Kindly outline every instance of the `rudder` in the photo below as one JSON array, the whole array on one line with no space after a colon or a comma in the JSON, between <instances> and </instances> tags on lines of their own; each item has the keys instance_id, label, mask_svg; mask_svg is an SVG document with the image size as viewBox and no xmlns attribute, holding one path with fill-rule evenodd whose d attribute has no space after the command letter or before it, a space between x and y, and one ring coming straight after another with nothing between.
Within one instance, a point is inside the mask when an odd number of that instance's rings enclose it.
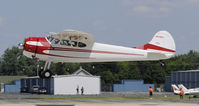
<instances>
[{"instance_id":1,"label":"rudder","mask_svg":"<svg viewBox=\"0 0 199 106\"><path fill-rule=\"evenodd\" d=\"M164 52L176 52L176 48L174 40L170 33L167 31L160 31L158 32L157 32L153 38L148 44L149 45L148 49L151 49Z\"/></svg>"}]
</instances>

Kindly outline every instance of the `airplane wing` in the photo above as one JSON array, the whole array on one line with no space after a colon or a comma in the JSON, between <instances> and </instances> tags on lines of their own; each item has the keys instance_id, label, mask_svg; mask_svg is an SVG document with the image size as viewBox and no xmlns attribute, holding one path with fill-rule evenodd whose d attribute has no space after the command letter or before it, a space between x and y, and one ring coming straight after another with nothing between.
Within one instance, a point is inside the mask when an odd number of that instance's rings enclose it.
<instances>
[{"instance_id":1,"label":"airplane wing","mask_svg":"<svg viewBox=\"0 0 199 106\"><path fill-rule=\"evenodd\" d=\"M92 35L87 33L74 30L65 30L57 34L52 35L51 37L54 39L65 40L70 41L81 42L87 45L87 47L90 46L92 46L94 42L93 37Z\"/></svg>"}]
</instances>

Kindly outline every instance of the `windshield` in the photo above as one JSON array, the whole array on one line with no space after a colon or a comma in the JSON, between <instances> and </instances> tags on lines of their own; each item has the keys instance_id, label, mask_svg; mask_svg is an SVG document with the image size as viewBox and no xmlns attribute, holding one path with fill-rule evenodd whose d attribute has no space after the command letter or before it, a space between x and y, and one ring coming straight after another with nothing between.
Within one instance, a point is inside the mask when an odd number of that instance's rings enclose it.
<instances>
[{"instance_id":1,"label":"windshield","mask_svg":"<svg viewBox=\"0 0 199 106\"><path fill-rule=\"evenodd\" d=\"M48 36L47 38L50 43L51 41L51 44L58 44L66 46L79 47L86 47L86 44L81 42L74 41L68 40L61 40L61 41L58 39L53 38L52 36Z\"/></svg>"}]
</instances>

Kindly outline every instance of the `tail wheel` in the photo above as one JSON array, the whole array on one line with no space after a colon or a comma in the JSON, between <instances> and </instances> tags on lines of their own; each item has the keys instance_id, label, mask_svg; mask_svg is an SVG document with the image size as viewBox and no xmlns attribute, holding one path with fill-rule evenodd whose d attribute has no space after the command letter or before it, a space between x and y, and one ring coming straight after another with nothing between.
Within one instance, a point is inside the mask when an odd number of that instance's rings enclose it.
<instances>
[{"instance_id":1,"label":"tail wheel","mask_svg":"<svg viewBox=\"0 0 199 106\"><path fill-rule=\"evenodd\" d=\"M43 77L46 78L50 78L52 76L52 72L49 70L45 70L42 74Z\"/></svg>"}]
</instances>

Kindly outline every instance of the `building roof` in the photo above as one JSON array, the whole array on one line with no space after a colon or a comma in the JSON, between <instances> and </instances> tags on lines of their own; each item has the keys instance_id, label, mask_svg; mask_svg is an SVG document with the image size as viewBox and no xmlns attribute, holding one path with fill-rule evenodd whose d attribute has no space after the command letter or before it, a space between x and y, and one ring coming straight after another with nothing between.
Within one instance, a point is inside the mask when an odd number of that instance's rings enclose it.
<instances>
[{"instance_id":1,"label":"building roof","mask_svg":"<svg viewBox=\"0 0 199 106\"><path fill-rule=\"evenodd\" d=\"M81 76L94 76L88 72L80 66L80 67L77 71L72 74L72 75Z\"/></svg>"},{"instance_id":2,"label":"building roof","mask_svg":"<svg viewBox=\"0 0 199 106\"><path fill-rule=\"evenodd\" d=\"M185 71L175 71L178 72L199 72L199 70L187 70Z\"/></svg>"}]
</instances>

